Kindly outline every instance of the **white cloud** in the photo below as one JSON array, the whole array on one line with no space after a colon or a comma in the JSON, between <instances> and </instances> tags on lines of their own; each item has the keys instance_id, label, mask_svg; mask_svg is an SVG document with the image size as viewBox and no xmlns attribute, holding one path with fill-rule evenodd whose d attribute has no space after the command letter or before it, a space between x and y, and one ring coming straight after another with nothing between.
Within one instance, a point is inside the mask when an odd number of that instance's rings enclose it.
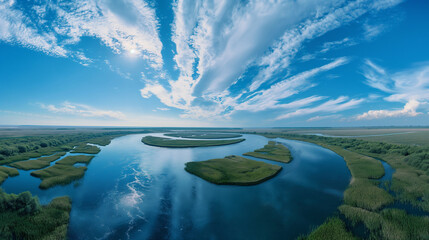
<instances>
[{"instance_id":1,"label":"white cloud","mask_svg":"<svg viewBox=\"0 0 429 240\"><path fill-rule=\"evenodd\" d=\"M122 112L118 111L105 110L97 109L88 105L72 103L68 102L65 102L58 106L57 106L50 104L51 105L40 104L41 107L51 112L56 113L62 113L81 116L85 117L106 118L120 119L121 120L125 119L125 115Z\"/></svg>"},{"instance_id":2,"label":"white cloud","mask_svg":"<svg viewBox=\"0 0 429 240\"><path fill-rule=\"evenodd\" d=\"M161 111L168 111L171 109L167 108L162 108L158 107L157 109Z\"/></svg>"},{"instance_id":3,"label":"white cloud","mask_svg":"<svg viewBox=\"0 0 429 240\"><path fill-rule=\"evenodd\" d=\"M251 0L247 2L236 0L205 1L199 0L192 2L179 0L174 4L173 41L176 47L174 59L180 74L176 80L170 80L167 84L156 81L147 81L145 88L141 89L142 98L147 98L154 95L166 106L185 110L181 117L228 117L237 110L260 111L268 109L285 109L300 105L305 106L321 100L320 96L307 97L292 103L281 103L281 100L315 86L300 78L310 78L304 74L314 75L318 72L302 72L286 78L284 72L289 72L288 68L297 52L301 49L303 44L330 31L358 18L368 12L383 9L377 2L386 2L386 0L357 0L353 1L333 0L320 2L316 0L298 1L277 1ZM258 68L257 75L249 81L247 90L239 92L230 90L240 79L250 67ZM355 43L348 36L341 40L330 42L323 46L323 52L341 45L347 46ZM390 1L388 6L395 6L394 2ZM345 58L336 63L344 64ZM325 71L322 67L319 71Z\"/></svg>"},{"instance_id":4,"label":"white cloud","mask_svg":"<svg viewBox=\"0 0 429 240\"><path fill-rule=\"evenodd\" d=\"M160 69L163 63L161 54L162 44L159 38L158 29L158 23L154 10L144 1L130 0L108 1L101 1L95 0L85 1L73 0L75 1L62 2L34 3L33 7L28 9L12 3L12 1L0 2L0 40L12 43L17 43L26 47L38 50L56 56L73 58L85 65L92 62L83 52L75 52L72 46L78 43L85 36L94 37L99 39L116 53L131 52L147 60L153 68ZM50 14L46 14L49 9Z\"/></svg>"},{"instance_id":5,"label":"white cloud","mask_svg":"<svg viewBox=\"0 0 429 240\"><path fill-rule=\"evenodd\" d=\"M418 101L414 100L410 100L404 107L403 109L393 110L371 110L356 117L357 120L366 120L383 118L392 117L414 117L422 113L416 112L416 111L420 104Z\"/></svg>"},{"instance_id":6,"label":"white cloud","mask_svg":"<svg viewBox=\"0 0 429 240\"><path fill-rule=\"evenodd\" d=\"M286 119L288 118L311 114L316 113L322 112L323 113L334 113L354 108L356 107L364 101L364 99L348 99L350 98L343 96L340 97L334 100L330 100L323 103L315 107L306 108L302 108L297 110L296 111L284 114L277 117L276 120Z\"/></svg>"},{"instance_id":7,"label":"white cloud","mask_svg":"<svg viewBox=\"0 0 429 240\"><path fill-rule=\"evenodd\" d=\"M421 64L417 67L394 73L390 73L385 69L367 59L365 62L366 66L364 73L366 80L366 84L389 95L383 98L389 102L400 102L405 104L403 109L389 110L371 110L356 117L357 120L370 119L375 119L389 117L395 117L408 116L413 117L421 114L416 110L429 101L429 63L425 63Z\"/></svg>"},{"instance_id":8,"label":"white cloud","mask_svg":"<svg viewBox=\"0 0 429 240\"><path fill-rule=\"evenodd\" d=\"M323 66L306 71L291 77L283 80L273 85L268 89L257 92L254 97L252 97L245 102L237 106L237 110L259 111L274 108L282 108L283 104L279 104L279 100L280 100L299 93L304 90L314 86L307 80L322 72L327 71L340 66L348 62L348 58L338 58L330 63ZM307 103L309 103L320 100L320 97L312 97L306 99L311 101Z\"/></svg>"},{"instance_id":9,"label":"white cloud","mask_svg":"<svg viewBox=\"0 0 429 240\"><path fill-rule=\"evenodd\" d=\"M368 24L364 24L363 26L364 32L364 38L367 40L372 40L379 35L384 31L385 31L386 27L384 24L372 25Z\"/></svg>"},{"instance_id":10,"label":"white cloud","mask_svg":"<svg viewBox=\"0 0 429 240\"><path fill-rule=\"evenodd\" d=\"M308 120L307 118L307 122L319 121L329 119L336 119L342 116L339 114L335 114L333 115L317 116L309 118Z\"/></svg>"}]
</instances>

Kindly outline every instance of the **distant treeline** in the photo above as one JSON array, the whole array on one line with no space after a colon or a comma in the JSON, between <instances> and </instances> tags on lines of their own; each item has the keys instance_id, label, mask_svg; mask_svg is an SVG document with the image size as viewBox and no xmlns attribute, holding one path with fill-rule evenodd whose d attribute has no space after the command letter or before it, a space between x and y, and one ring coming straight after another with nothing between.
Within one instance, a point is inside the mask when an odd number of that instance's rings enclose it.
<instances>
[{"instance_id":1,"label":"distant treeline","mask_svg":"<svg viewBox=\"0 0 429 240\"><path fill-rule=\"evenodd\" d=\"M324 137L313 135L301 135L278 133L266 133L265 135L269 137L296 137L308 139L317 141L321 141L327 144L341 147L346 149L353 150L358 152L378 154L385 154L400 155L404 156L404 161L411 166L415 167L428 173L429 173L429 147L417 146L394 144L379 142L374 142L357 139L349 138L344 138Z\"/></svg>"}]
</instances>

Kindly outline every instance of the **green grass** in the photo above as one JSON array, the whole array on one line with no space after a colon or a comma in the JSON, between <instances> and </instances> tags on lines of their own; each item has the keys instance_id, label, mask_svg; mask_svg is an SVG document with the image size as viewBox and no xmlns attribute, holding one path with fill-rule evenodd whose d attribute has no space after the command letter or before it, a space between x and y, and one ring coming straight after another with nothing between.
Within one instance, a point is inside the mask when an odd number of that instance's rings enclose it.
<instances>
[{"instance_id":1,"label":"green grass","mask_svg":"<svg viewBox=\"0 0 429 240\"><path fill-rule=\"evenodd\" d=\"M9 177L18 176L19 174L18 170L17 169L1 166L0 167L0 184L1 184Z\"/></svg>"},{"instance_id":2,"label":"green grass","mask_svg":"<svg viewBox=\"0 0 429 240\"><path fill-rule=\"evenodd\" d=\"M79 155L75 156L68 156L56 162L56 164L52 166L45 169L40 170L31 172L32 176L42 179L42 183L38 186L42 189L47 189L54 186L59 185L66 185L75 180L79 179L83 177L87 168L83 166L81 167L74 167L73 165L77 163L83 163L87 164L91 161L94 156Z\"/></svg>"},{"instance_id":3,"label":"green grass","mask_svg":"<svg viewBox=\"0 0 429 240\"><path fill-rule=\"evenodd\" d=\"M19 169L26 170L34 170L44 168L49 166L51 162L52 162L58 159L64 155L65 155L65 152L60 152L51 156L43 157L33 160L21 161L10 164L8 165Z\"/></svg>"},{"instance_id":4,"label":"green grass","mask_svg":"<svg viewBox=\"0 0 429 240\"><path fill-rule=\"evenodd\" d=\"M326 221L310 234L306 237L302 237L297 239L318 240L356 240L359 238L354 237L351 233L347 231L345 224L337 217L333 217L326 220Z\"/></svg>"},{"instance_id":5,"label":"green grass","mask_svg":"<svg viewBox=\"0 0 429 240\"><path fill-rule=\"evenodd\" d=\"M60 131L62 134L32 136L21 136L27 132L23 129L23 133L15 133L18 137L0 137L0 165L8 164L19 161L27 160L31 158L37 158L46 155L51 155L57 152L65 151L69 151L75 146L83 145L87 143L91 143L101 145L108 145L113 138L129 134L138 133L148 133L148 130L141 130L133 129L118 131L114 129L106 129L90 130L96 132L89 132L85 129L81 129L77 132L73 131L69 134L64 134L64 131ZM52 134L57 131L51 129L48 132ZM5 131L0 128L0 134ZM27 133L33 135L36 133ZM41 130L41 132L47 132L42 130Z\"/></svg>"},{"instance_id":6,"label":"green grass","mask_svg":"<svg viewBox=\"0 0 429 240\"><path fill-rule=\"evenodd\" d=\"M390 194L383 189L380 188L372 182L365 179L360 178L356 178L350 185L348 189L344 193L344 203L348 205L365 209L373 211L378 209L391 203L393 203L394 199Z\"/></svg>"},{"instance_id":7,"label":"green grass","mask_svg":"<svg viewBox=\"0 0 429 240\"><path fill-rule=\"evenodd\" d=\"M235 138L243 136L240 134L224 133L204 132L176 132L178 133L173 133L163 134L166 136L174 137L187 138L194 139L192 138L203 139L214 139L231 138Z\"/></svg>"},{"instance_id":8,"label":"green grass","mask_svg":"<svg viewBox=\"0 0 429 240\"><path fill-rule=\"evenodd\" d=\"M69 165L56 164L52 166L42 170L38 170L30 173L33 176L42 179L42 181L38 188L47 189L54 186L59 185L66 185L70 183L75 180L79 179L83 177L87 167L81 166L83 167L76 167Z\"/></svg>"},{"instance_id":9,"label":"green grass","mask_svg":"<svg viewBox=\"0 0 429 240\"><path fill-rule=\"evenodd\" d=\"M210 182L217 184L240 185L253 185L261 183L273 177L281 171L282 167L274 165L237 156L228 156L221 159L215 159L198 162L189 162L184 165L186 165L185 170Z\"/></svg>"},{"instance_id":10,"label":"green grass","mask_svg":"<svg viewBox=\"0 0 429 240\"><path fill-rule=\"evenodd\" d=\"M71 208L71 202L69 197L59 197L52 200L51 203L45 206L40 206L37 197L32 197L30 193L25 192L18 195L1 193L0 194L0 202L8 204L12 204L10 208L0 211L0 239L17 239L40 240L66 239L67 232L67 228L69 221L69 215ZM30 208L27 206L33 206Z\"/></svg>"},{"instance_id":11,"label":"green grass","mask_svg":"<svg viewBox=\"0 0 429 240\"><path fill-rule=\"evenodd\" d=\"M77 163L89 164L89 163L94 157L95 156L81 155L78 155L74 156L68 156L56 162L56 164L65 165L73 165Z\"/></svg>"},{"instance_id":12,"label":"green grass","mask_svg":"<svg viewBox=\"0 0 429 240\"><path fill-rule=\"evenodd\" d=\"M290 152L287 147L280 143L277 143L273 141L269 141L267 145L260 149L258 149L253 152L244 153L243 155L270 160L275 161L281 162L288 163L292 160L292 157Z\"/></svg>"},{"instance_id":13,"label":"green grass","mask_svg":"<svg viewBox=\"0 0 429 240\"><path fill-rule=\"evenodd\" d=\"M199 147L203 147L216 146L226 145L238 143L243 141L246 139L241 139L219 140L180 140L167 138L150 136L145 136L147 137L143 137L141 141L146 144L152 146L164 147L173 148Z\"/></svg>"},{"instance_id":14,"label":"green grass","mask_svg":"<svg viewBox=\"0 0 429 240\"><path fill-rule=\"evenodd\" d=\"M91 145L83 144L81 144L72 150L71 153L81 153L92 154L96 154L100 152L101 151L99 147Z\"/></svg>"}]
</instances>

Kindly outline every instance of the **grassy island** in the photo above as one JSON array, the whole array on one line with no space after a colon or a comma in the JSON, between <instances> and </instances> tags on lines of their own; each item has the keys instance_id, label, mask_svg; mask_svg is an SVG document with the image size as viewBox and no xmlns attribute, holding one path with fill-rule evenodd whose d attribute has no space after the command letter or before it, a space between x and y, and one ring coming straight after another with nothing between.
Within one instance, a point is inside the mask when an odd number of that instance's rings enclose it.
<instances>
[{"instance_id":1,"label":"grassy island","mask_svg":"<svg viewBox=\"0 0 429 240\"><path fill-rule=\"evenodd\" d=\"M59 197L52 200L51 203L45 206L41 206L37 197L33 197L29 192L23 192L18 195L12 194L7 194L0 190L0 239L66 239L67 229L69 221L69 215L71 208L71 200L67 197Z\"/></svg>"},{"instance_id":2,"label":"grassy island","mask_svg":"<svg viewBox=\"0 0 429 240\"><path fill-rule=\"evenodd\" d=\"M99 147L92 145L85 144L81 144L72 150L71 153L81 153L92 154L96 154L100 152L101 151Z\"/></svg>"},{"instance_id":3,"label":"grassy island","mask_svg":"<svg viewBox=\"0 0 429 240\"><path fill-rule=\"evenodd\" d=\"M256 161L234 155L219 159L215 159L198 162L190 162L186 163L185 170L212 183L224 185L255 185L263 182L273 177L281 171L282 167L280 166L269 164L264 162Z\"/></svg>"},{"instance_id":4,"label":"grassy island","mask_svg":"<svg viewBox=\"0 0 429 240\"><path fill-rule=\"evenodd\" d=\"M19 174L18 170L17 169L1 166L0 167L0 184L1 184L9 177L18 176Z\"/></svg>"},{"instance_id":5,"label":"grassy island","mask_svg":"<svg viewBox=\"0 0 429 240\"><path fill-rule=\"evenodd\" d=\"M31 173L32 176L42 179L42 181L39 187L42 189L46 189L58 185L64 185L68 184L73 181L79 179L83 177L87 169L88 168L84 166L80 167L76 167L72 165L79 163L83 163L88 164L94 156L79 155L77 156L69 156L59 161L54 165L45 169L32 172Z\"/></svg>"},{"instance_id":6,"label":"grassy island","mask_svg":"<svg viewBox=\"0 0 429 240\"><path fill-rule=\"evenodd\" d=\"M8 165L19 169L26 170L34 170L44 168L49 166L51 162L52 162L58 159L64 155L65 155L65 152L60 152L53 155L45 157L41 157L37 159L33 160L21 161L10 164Z\"/></svg>"},{"instance_id":7,"label":"grassy island","mask_svg":"<svg viewBox=\"0 0 429 240\"><path fill-rule=\"evenodd\" d=\"M184 138L197 139L214 139L233 138L237 138L243 136L240 134L226 133L198 132L179 132L175 133L172 133L164 134L165 136L176 137Z\"/></svg>"},{"instance_id":8,"label":"grassy island","mask_svg":"<svg viewBox=\"0 0 429 240\"><path fill-rule=\"evenodd\" d=\"M292 157L290 152L287 147L280 143L277 143L273 141L269 141L267 145L260 149L258 149L253 152L244 153L243 155L270 160L275 161L281 162L288 163L292 160Z\"/></svg>"},{"instance_id":9,"label":"grassy island","mask_svg":"<svg viewBox=\"0 0 429 240\"><path fill-rule=\"evenodd\" d=\"M241 142L245 140L246 139L241 139L219 140L182 140L150 136L145 136L147 137L143 137L141 141L146 144L152 146L164 147L173 148L199 147L219 146L233 144Z\"/></svg>"}]
</instances>

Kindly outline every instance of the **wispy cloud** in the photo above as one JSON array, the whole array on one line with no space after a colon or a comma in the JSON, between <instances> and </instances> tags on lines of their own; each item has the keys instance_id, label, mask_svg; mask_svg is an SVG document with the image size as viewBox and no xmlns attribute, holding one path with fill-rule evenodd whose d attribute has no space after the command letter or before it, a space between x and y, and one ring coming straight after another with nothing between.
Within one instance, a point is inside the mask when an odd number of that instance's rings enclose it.
<instances>
[{"instance_id":1,"label":"wispy cloud","mask_svg":"<svg viewBox=\"0 0 429 240\"><path fill-rule=\"evenodd\" d=\"M275 119L277 120L286 119L288 118L306 115L316 113L336 113L342 111L348 110L356 107L364 101L364 99L350 99L347 97L343 96L334 100L330 100L323 103L315 107L306 108L302 108L292 112L281 115Z\"/></svg>"},{"instance_id":2,"label":"wispy cloud","mask_svg":"<svg viewBox=\"0 0 429 240\"><path fill-rule=\"evenodd\" d=\"M384 24L371 25L369 24L364 24L363 26L364 34L364 38L367 40L371 40L373 39L379 35L384 31L385 31L386 27Z\"/></svg>"},{"instance_id":3,"label":"wispy cloud","mask_svg":"<svg viewBox=\"0 0 429 240\"><path fill-rule=\"evenodd\" d=\"M323 120L332 119L336 119L341 117L341 115L339 114L335 114L333 115L315 116L308 119L307 118L307 122L321 121Z\"/></svg>"},{"instance_id":4,"label":"wispy cloud","mask_svg":"<svg viewBox=\"0 0 429 240\"><path fill-rule=\"evenodd\" d=\"M103 110L92 107L87 105L81 104L72 103L68 102L65 102L61 104L56 106L51 104L47 105L43 104L39 104L42 108L54 113L61 113L65 114L76 115L84 117L99 118L106 118L121 119L121 120L125 119L125 115L121 112L119 111Z\"/></svg>"},{"instance_id":5,"label":"wispy cloud","mask_svg":"<svg viewBox=\"0 0 429 240\"><path fill-rule=\"evenodd\" d=\"M307 79L316 74L334 68L322 69L306 72L290 74L289 67L293 62L295 56L301 49L303 44L356 19L371 11L376 11L386 8L382 4L393 6L399 2L381 0L331 1L273 1L253 0L246 2L235 0L189 2L180 0L174 4L173 41L176 47L175 62L180 73L178 78L167 82L147 81L141 92L142 98L148 98L154 95L166 106L183 110L182 117L200 118L205 117L228 117L237 111L261 111L269 109L289 109L295 106L305 107L324 98L320 96L305 97L293 102L279 103L282 99L298 94L315 85L299 78ZM321 54L339 46L349 46L356 43L349 37L324 44ZM332 64L342 65L347 62L345 57ZM242 80L249 70L253 68L252 77ZM242 84L239 92L232 90L238 84Z\"/></svg>"},{"instance_id":6,"label":"wispy cloud","mask_svg":"<svg viewBox=\"0 0 429 240\"><path fill-rule=\"evenodd\" d=\"M106 2L93 0L85 1L52 2L34 3L33 7L29 8L24 3L9 1L0 1L0 40L17 44L56 56L73 58L87 66L92 61L83 52L74 50L73 45L78 44L82 37L94 37L99 39L116 53L131 52L147 60L153 68L160 69L163 63L161 54L162 44L159 38L158 29L158 23L154 10L144 1L130 0Z\"/></svg>"}]
</instances>

